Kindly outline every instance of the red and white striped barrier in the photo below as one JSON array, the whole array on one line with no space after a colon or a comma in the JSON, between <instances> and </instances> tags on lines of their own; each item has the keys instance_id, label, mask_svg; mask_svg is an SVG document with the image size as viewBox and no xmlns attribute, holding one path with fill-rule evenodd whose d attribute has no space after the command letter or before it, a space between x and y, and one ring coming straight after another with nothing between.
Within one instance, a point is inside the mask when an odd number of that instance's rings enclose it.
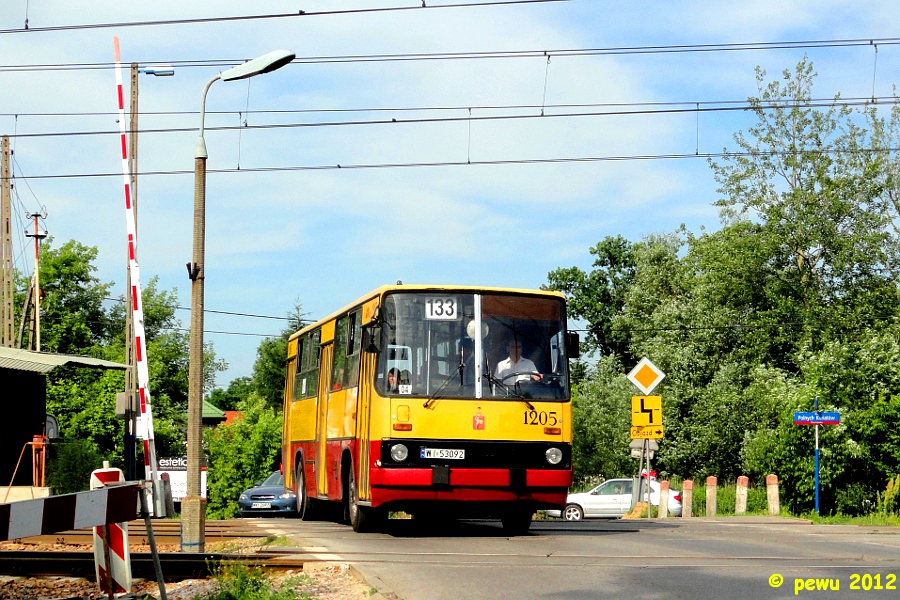
<instances>
[{"instance_id":1,"label":"red and white striped barrier","mask_svg":"<svg viewBox=\"0 0 900 600\"><path fill-rule=\"evenodd\" d=\"M132 520L138 517L138 496L140 484L135 482L119 486L91 491L9 503L0 505L0 541L12 540L41 535L48 535L68 530L79 529Z\"/></svg>"},{"instance_id":2,"label":"red and white striped barrier","mask_svg":"<svg viewBox=\"0 0 900 600\"><path fill-rule=\"evenodd\" d=\"M152 492L154 499L151 510L159 517L159 507L165 507L158 498L159 494L155 441L149 384L149 376L139 269L136 255L137 243L136 220L131 199L131 180L128 162L122 69L119 39L114 37L114 46L116 67L115 71L117 88L118 116L124 189L129 266L131 279L131 290L132 306L127 308L133 311L134 343L140 408L137 435L143 439L145 471L145 477L153 483Z\"/></svg>"},{"instance_id":3,"label":"red and white striped barrier","mask_svg":"<svg viewBox=\"0 0 900 600\"><path fill-rule=\"evenodd\" d=\"M110 584L115 595L130 593L132 586L132 578L128 540L127 521L109 523L93 528L93 539L95 563L95 572L98 584L102 593L109 594ZM93 471L90 478L90 489L97 489L104 488L106 484L124 482L124 473L118 468L104 468ZM108 554L110 567L106 567Z\"/></svg>"}]
</instances>

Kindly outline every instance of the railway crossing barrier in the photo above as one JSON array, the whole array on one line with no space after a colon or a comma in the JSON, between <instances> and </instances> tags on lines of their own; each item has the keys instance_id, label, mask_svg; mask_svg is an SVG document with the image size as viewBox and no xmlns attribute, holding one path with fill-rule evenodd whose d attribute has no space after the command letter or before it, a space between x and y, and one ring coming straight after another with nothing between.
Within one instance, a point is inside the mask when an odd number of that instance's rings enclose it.
<instances>
[{"instance_id":1,"label":"railway crossing barrier","mask_svg":"<svg viewBox=\"0 0 900 600\"><path fill-rule=\"evenodd\" d=\"M93 542L95 562L95 572L101 592L110 596L130 593L133 581L131 571L127 521L103 524L93 527ZM108 484L120 484L125 482L123 471L116 468L110 468L106 462L104 468L93 471L90 477L90 488L94 490L104 488Z\"/></svg>"},{"instance_id":2,"label":"railway crossing barrier","mask_svg":"<svg viewBox=\"0 0 900 600\"><path fill-rule=\"evenodd\" d=\"M0 505L0 541L4 541L56 533L67 530L101 526L112 523L129 521L137 517L139 482L130 482L123 485L89 491L14 502Z\"/></svg>"}]
</instances>

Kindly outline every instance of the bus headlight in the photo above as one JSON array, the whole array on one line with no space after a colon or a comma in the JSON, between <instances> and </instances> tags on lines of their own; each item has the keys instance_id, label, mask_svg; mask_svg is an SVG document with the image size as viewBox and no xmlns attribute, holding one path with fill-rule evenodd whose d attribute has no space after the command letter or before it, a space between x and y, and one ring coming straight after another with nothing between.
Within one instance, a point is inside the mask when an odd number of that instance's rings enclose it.
<instances>
[{"instance_id":1,"label":"bus headlight","mask_svg":"<svg viewBox=\"0 0 900 600\"><path fill-rule=\"evenodd\" d=\"M548 463L552 465L556 465L560 463L563 457L563 453L559 448L551 447L546 451L545 456Z\"/></svg>"},{"instance_id":2,"label":"bus headlight","mask_svg":"<svg viewBox=\"0 0 900 600\"><path fill-rule=\"evenodd\" d=\"M391 458L396 462L404 462L407 458L409 453L408 449L405 445L401 444L396 444L391 447L390 452Z\"/></svg>"}]
</instances>

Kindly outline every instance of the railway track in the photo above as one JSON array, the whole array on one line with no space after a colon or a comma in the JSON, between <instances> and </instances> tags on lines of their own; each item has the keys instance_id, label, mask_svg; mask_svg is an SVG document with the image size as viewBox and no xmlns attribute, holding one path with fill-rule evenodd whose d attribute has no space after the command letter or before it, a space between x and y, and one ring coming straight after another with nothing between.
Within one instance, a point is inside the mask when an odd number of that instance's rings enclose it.
<instances>
[{"instance_id":1,"label":"railway track","mask_svg":"<svg viewBox=\"0 0 900 600\"><path fill-rule=\"evenodd\" d=\"M187 579L203 579L212 576L219 567L226 564L242 564L270 570L282 569L302 569L304 559L277 552L259 552L248 554L163 552L160 556L163 575L166 581L177 581ZM94 552L82 551L0 551L0 575L43 577L53 576L94 578ZM133 578L156 579L150 553L137 553L131 552L131 565Z\"/></svg>"},{"instance_id":2,"label":"railway track","mask_svg":"<svg viewBox=\"0 0 900 600\"><path fill-rule=\"evenodd\" d=\"M208 543L213 544L240 539L266 538L271 536L270 532L251 521L207 521L205 535ZM90 529L62 531L56 534L24 538L15 541L23 544L46 545L93 545L92 533ZM180 520L159 520L151 523L157 545L180 545ZM149 542L144 520L135 520L128 523L129 541L130 546L146 546Z\"/></svg>"}]
</instances>

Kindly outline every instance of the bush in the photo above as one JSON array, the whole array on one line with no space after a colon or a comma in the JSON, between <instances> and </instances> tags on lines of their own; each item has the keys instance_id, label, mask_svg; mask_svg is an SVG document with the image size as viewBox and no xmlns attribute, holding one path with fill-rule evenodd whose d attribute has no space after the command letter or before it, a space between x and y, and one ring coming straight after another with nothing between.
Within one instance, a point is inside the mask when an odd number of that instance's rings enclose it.
<instances>
[{"instance_id":1,"label":"bush","mask_svg":"<svg viewBox=\"0 0 900 600\"><path fill-rule=\"evenodd\" d=\"M210 518L229 518L238 515L238 500L240 493L257 481L263 480L278 466L282 439L282 417L259 396L254 394L239 404L242 416L226 426L220 426L206 433L209 462L208 498L207 513Z\"/></svg>"},{"instance_id":2,"label":"bush","mask_svg":"<svg viewBox=\"0 0 900 600\"><path fill-rule=\"evenodd\" d=\"M47 484L53 489L55 494L73 493L88 490L90 485L90 476L92 471L101 468L103 460L98 451L89 440L68 440L52 443L48 463L46 467L47 475Z\"/></svg>"}]
</instances>

